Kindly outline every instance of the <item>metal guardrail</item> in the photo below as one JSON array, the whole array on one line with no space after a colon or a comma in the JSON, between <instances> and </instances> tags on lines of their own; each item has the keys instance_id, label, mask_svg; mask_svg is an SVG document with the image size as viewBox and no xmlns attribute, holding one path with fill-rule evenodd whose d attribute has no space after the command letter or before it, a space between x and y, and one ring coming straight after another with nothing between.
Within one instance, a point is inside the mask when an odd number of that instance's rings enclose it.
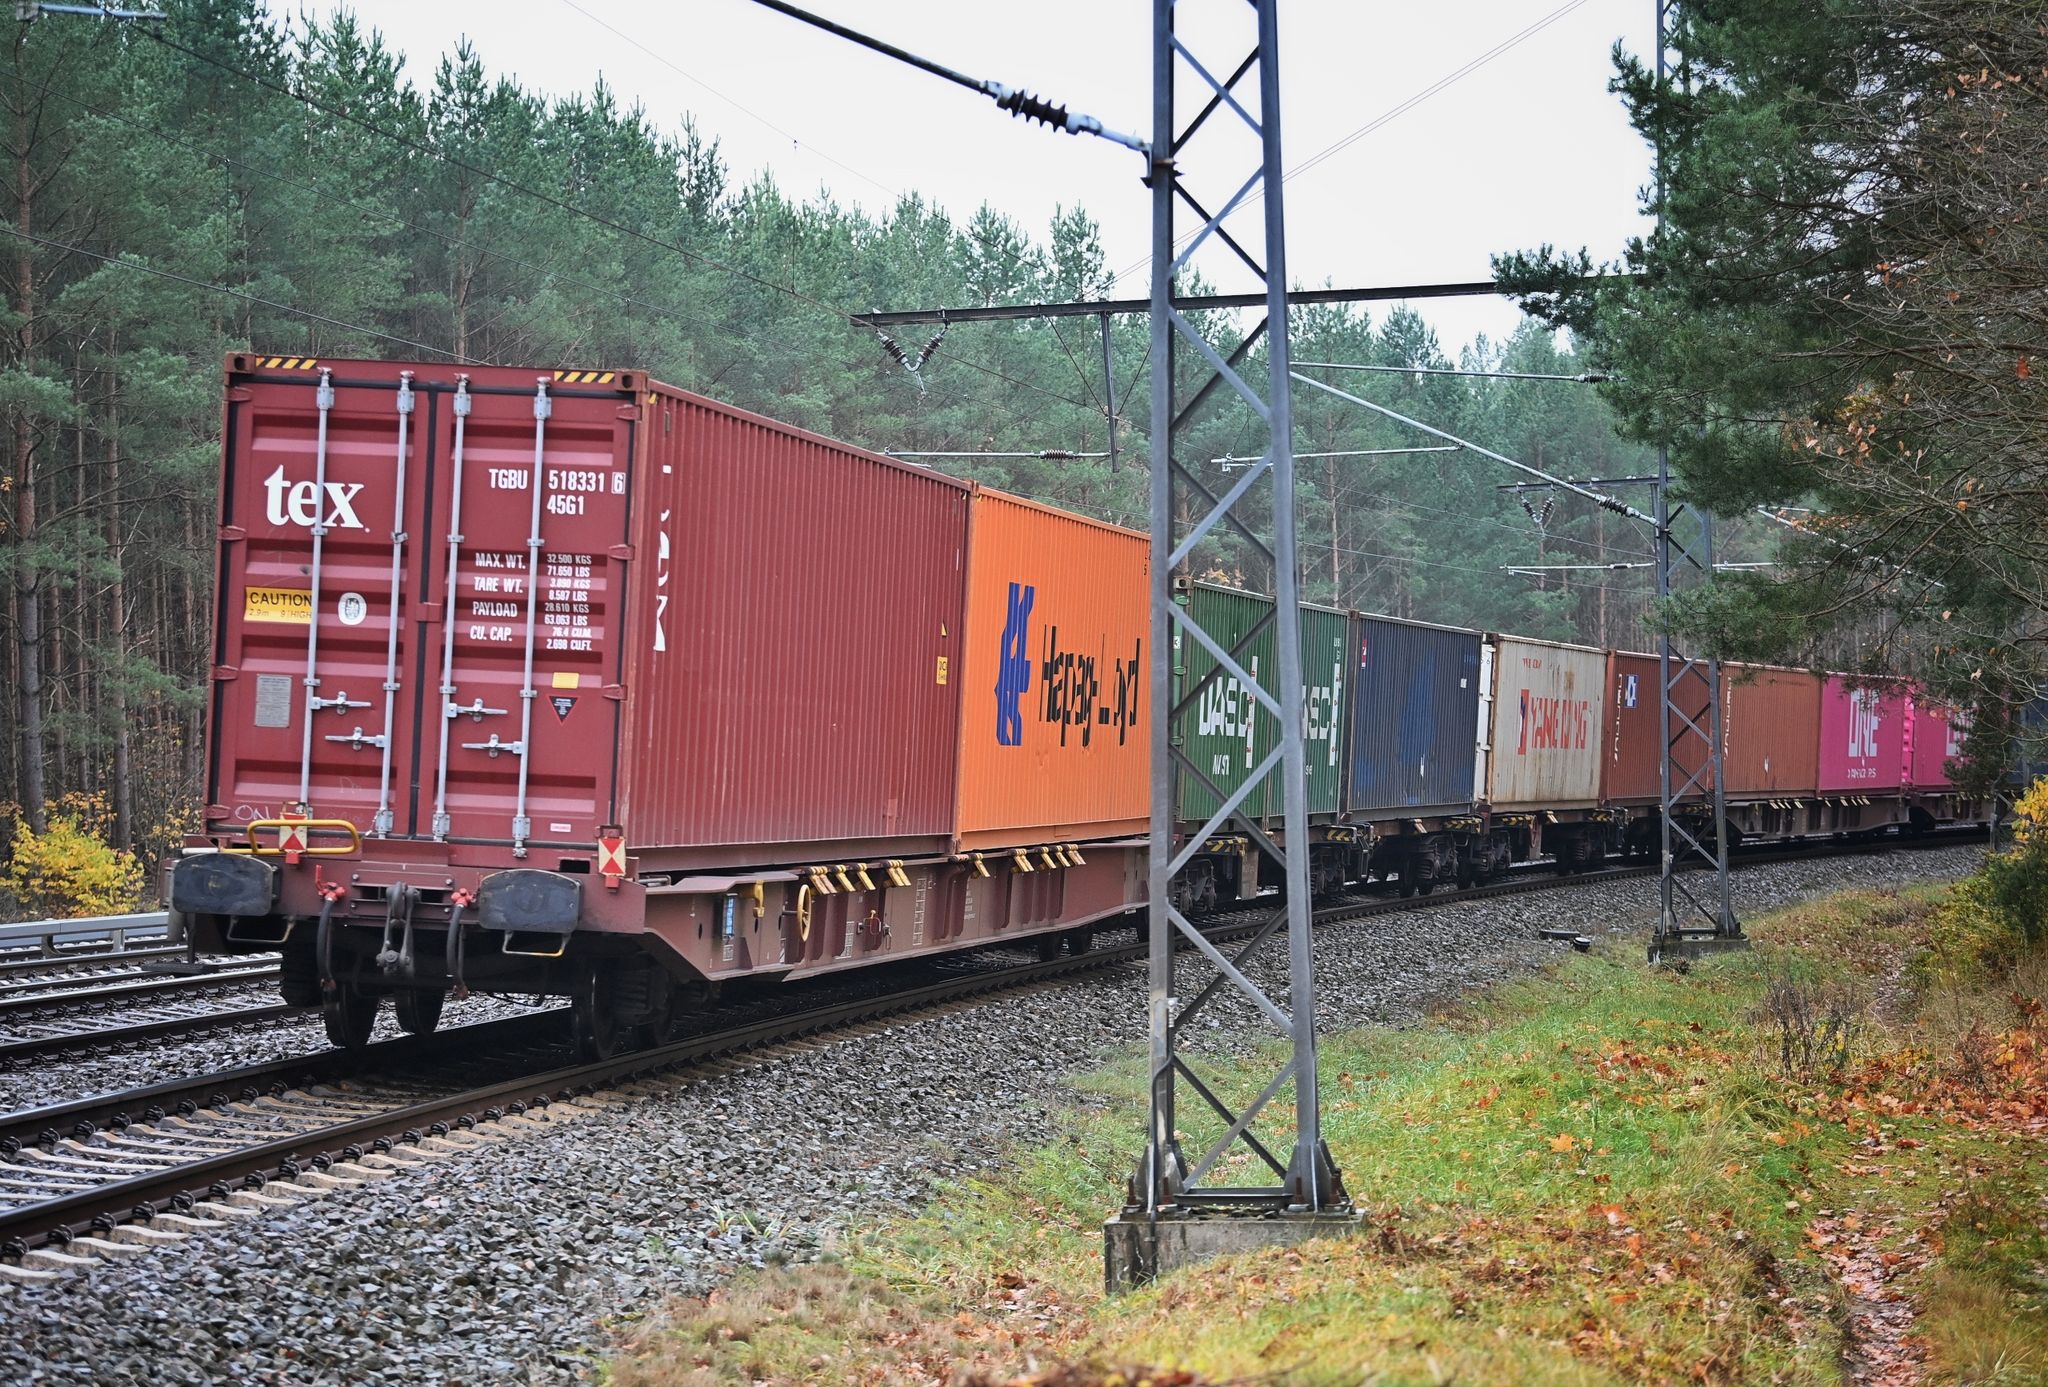
<instances>
[{"instance_id":1,"label":"metal guardrail","mask_svg":"<svg viewBox=\"0 0 2048 1387\"><path fill-rule=\"evenodd\" d=\"M0 925L0 950L38 948L44 956L54 957L64 953L63 944L102 943L118 950L127 946L132 935L175 943L182 942L170 922L168 912L159 911L119 915L70 919L49 919Z\"/></svg>"}]
</instances>

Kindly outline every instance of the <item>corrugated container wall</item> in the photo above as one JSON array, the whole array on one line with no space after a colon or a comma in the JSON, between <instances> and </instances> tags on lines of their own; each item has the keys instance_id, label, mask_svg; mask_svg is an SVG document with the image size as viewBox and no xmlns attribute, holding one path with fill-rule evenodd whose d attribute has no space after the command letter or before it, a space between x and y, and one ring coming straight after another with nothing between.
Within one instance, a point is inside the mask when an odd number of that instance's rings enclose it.
<instances>
[{"instance_id":1,"label":"corrugated container wall","mask_svg":"<svg viewBox=\"0 0 2048 1387\"><path fill-rule=\"evenodd\" d=\"M1750 799L1796 798L1816 793L1822 677L1806 671L1767 666L1723 664L1724 785L1727 796Z\"/></svg>"},{"instance_id":2,"label":"corrugated container wall","mask_svg":"<svg viewBox=\"0 0 2048 1387\"><path fill-rule=\"evenodd\" d=\"M1488 799L1493 809L1590 807L1599 801L1604 758L1606 651L1502 636L1497 639Z\"/></svg>"},{"instance_id":3,"label":"corrugated container wall","mask_svg":"<svg viewBox=\"0 0 2048 1387\"><path fill-rule=\"evenodd\" d=\"M1911 701L1910 760L1909 785L1915 789L1936 790L1950 788L1954 783L1948 769L1949 763L1962 757L1968 728L1967 713L1936 702L1924 694L1916 694Z\"/></svg>"},{"instance_id":4,"label":"corrugated container wall","mask_svg":"<svg viewBox=\"0 0 2048 1387\"><path fill-rule=\"evenodd\" d=\"M1481 636L1475 632L1424 625L1359 614L1352 621L1350 772L1345 800L1346 814L1363 820L1469 811L1474 797L1481 673Z\"/></svg>"},{"instance_id":5,"label":"corrugated container wall","mask_svg":"<svg viewBox=\"0 0 2048 1387\"><path fill-rule=\"evenodd\" d=\"M1337 610L1303 605L1299 611L1304 688L1303 721L1308 811L1312 816L1332 816L1338 811L1344 766L1342 720L1349 666L1347 616ZM1177 745L1225 795L1235 790L1277 745L1279 723L1233 675L1214 679L1181 715L1174 733ZM1227 650L1262 621L1264 626L1235 657L1236 663L1268 691L1274 688L1276 622L1266 619L1273 610L1272 598L1198 582L1185 595L1192 617ZM1179 634L1175 664L1184 691L1218 666L1213 656L1194 639ZM1179 777L1179 818L1203 821L1223 802L1183 769ZM1284 810L1277 776L1268 778L1244 803L1243 812L1256 819L1278 817Z\"/></svg>"},{"instance_id":6,"label":"corrugated container wall","mask_svg":"<svg viewBox=\"0 0 2048 1387\"><path fill-rule=\"evenodd\" d=\"M804 859L818 843L948 836L954 819L969 487L964 484L664 387L639 400L648 461L636 509L637 561L624 819L630 842L639 845L755 845L760 860Z\"/></svg>"},{"instance_id":7,"label":"corrugated container wall","mask_svg":"<svg viewBox=\"0 0 2048 1387\"><path fill-rule=\"evenodd\" d=\"M1826 677L1821 703L1818 788L1821 793L1898 791L1902 787L1906 764L1906 744L1909 733L1908 700L1904 687L1897 683L1859 683L1835 674Z\"/></svg>"},{"instance_id":8,"label":"corrugated container wall","mask_svg":"<svg viewBox=\"0 0 2048 1387\"><path fill-rule=\"evenodd\" d=\"M966 643L957 679L961 698L958 835L961 847L981 848L1101 838L1145 831L1148 815L1149 537L983 488L972 501Z\"/></svg>"},{"instance_id":9,"label":"corrugated container wall","mask_svg":"<svg viewBox=\"0 0 2048 1387\"><path fill-rule=\"evenodd\" d=\"M1608 687L1609 730L1604 799L1611 804L1655 805L1661 802L1661 777L1664 758L1664 733L1661 725L1660 662L1657 656L1616 652L1610 656ZM1704 764L1711 734L1708 724L1708 683L1704 670L1682 674L1674 691L1672 735L1678 758L1673 770L1675 792ZM1711 796L1711 779L1706 779L1688 798ZM1686 734L1681 716L1690 718L1702 729L1699 735Z\"/></svg>"}]
</instances>

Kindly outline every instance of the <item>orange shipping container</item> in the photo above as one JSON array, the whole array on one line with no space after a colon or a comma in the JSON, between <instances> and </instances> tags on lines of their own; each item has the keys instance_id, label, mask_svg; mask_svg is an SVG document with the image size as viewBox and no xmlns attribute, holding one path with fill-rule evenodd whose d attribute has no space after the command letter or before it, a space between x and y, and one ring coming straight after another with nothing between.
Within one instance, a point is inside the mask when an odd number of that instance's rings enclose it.
<instances>
[{"instance_id":1,"label":"orange shipping container","mask_svg":"<svg viewBox=\"0 0 2048 1387\"><path fill-rule=\"evenodd\" d=\"M971 499L966 629L962 671L957 841L968 849L1108 838L1146 831L1148 815L1149 733L1142 719L1148 714L1149 537L981 487Z\"/></svg>"}]
</instances>

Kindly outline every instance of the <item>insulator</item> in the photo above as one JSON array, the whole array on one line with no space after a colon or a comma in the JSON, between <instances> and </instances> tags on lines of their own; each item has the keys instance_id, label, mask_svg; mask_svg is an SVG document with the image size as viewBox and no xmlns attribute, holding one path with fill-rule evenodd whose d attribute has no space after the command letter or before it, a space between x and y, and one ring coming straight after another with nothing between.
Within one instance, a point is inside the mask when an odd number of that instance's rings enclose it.
<instances>
[{"instance_id":1,"label":"insulator","mask_svg":"<svg viewBox=\"0 0 2048 1387\"><path fill-rule=\"evenodd\" d=\"M1007 93L996 101L1000 108L1027 120L1036 120L1063 131L1069 130L1067 108L1020 90Z\"/></svg>"},{"instance_id":2,"label":"insulator","mask_svg":"<svg viewBox=\"0 0 2048 1387\"><path fill-rule=\"evenodd\" d=\"M904 351L894 339L886 335L880 335L880 345L885 354L898 364L908 369L915 369L910 364Z\"/></svg>"}]
</instances>

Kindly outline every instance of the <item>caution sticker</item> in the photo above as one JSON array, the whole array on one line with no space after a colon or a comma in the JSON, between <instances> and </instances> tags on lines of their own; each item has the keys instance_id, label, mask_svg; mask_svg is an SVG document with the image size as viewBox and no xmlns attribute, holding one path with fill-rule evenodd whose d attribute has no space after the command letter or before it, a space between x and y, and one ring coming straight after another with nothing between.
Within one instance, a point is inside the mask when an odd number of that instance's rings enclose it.
<instances>
[{"instance_id":1,"label":"caution sticker","mask_svg":"<svg viewBox=\"0 0 2048 1387\"><path fill-rule=\"evenodd\" d=\"M311 594L308 590L250 587L245 589L244 621L310 625L312 618Z\"/></svg>"}]
</instances>

